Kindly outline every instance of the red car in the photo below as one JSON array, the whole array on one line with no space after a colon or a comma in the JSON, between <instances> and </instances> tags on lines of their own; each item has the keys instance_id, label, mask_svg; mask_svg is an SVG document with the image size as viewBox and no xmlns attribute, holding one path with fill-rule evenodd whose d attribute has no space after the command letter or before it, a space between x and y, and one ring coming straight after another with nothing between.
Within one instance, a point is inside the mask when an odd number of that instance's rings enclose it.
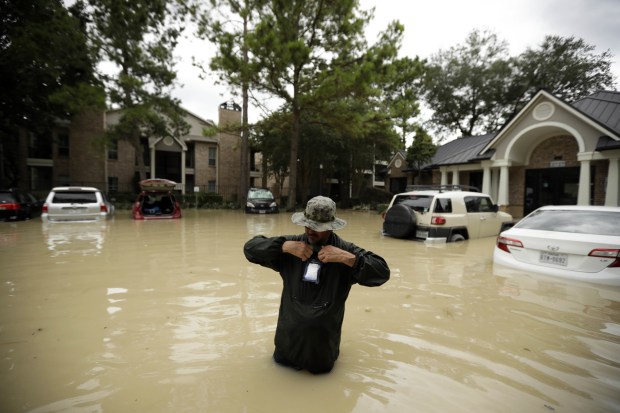
<instances>
[{"instance_id":1,"label":"red car","mask_svg":"<svg viewBox=\"0 0 620 413\"><path fill-rule=\"evenodd\" d=\"M141 191L132 207L132 215L133 219L140 220L165 219L176 219L182 217L181 208L179 203L174 196L173 189L177 186L176 182L164 179L148 179L140 182Z\"/></svg>"}]
</instances>

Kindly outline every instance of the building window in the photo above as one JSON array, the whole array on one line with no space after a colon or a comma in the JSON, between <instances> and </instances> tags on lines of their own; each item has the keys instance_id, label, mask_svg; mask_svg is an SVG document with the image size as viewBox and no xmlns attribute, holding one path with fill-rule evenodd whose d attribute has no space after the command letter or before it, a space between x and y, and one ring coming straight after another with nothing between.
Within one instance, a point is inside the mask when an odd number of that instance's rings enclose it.
<instances>
[{"instance_id":1,"label":"building window","mask_svg":"<svg viewBox=\"0 0 620 413\"><path fill-rule=\"evenodd\" d=\"M57 135L57 148L59 157L69 157L70 153L69 140L69 133L68 129L61 129Z\"/></svg>"},{"instance_id":2,"label":"building window","mask_svg":"<svg viewBox=\"0 0 620 413\"><path fill-rule=\"evenodd\" d=\"M191 143L187 143L187 149L186 153L185 164L186 168L194 168L195 162L194 163L195 153L195 146Z\"/></svg>"},{"instance_id":3,"label":"building window","mask_svg":"<svg viewBox=\"0 0 620 413\"><path fill-rule=\"evenodd\" d=\"M217 151L215 147L211 147L209 148L208 157L208 165L211 166L215 167L216 165L216 157Z\"/></svg>"},{"instance_id":4,"label":"building window","mask_svg":"<svg viewBox=\"0 0 620 413\"><path fill-rule=\"evenodd\" d=\"M107 156L109 160L118 160L118 141L114 140L114 141L108 143L107 148Z\"/></svg>"},{"instance_id":5,"label":"building window","mask_svg":"<svg viewBox=\"0 0 620 413\"><path fill-rule=\"evenodd\" d=\"M209 180L208 183L207 188L207 192L211 193L215 193L217 192L216 187L216 181L214 180Z\"/></svg>"},{"instance_id":6,"label":"building window","mask_svg":"<svg viewBox=\"0 0 620 413\"><path fill-rule=\"evenodd\" d=\"M118 192L118 177L108 177L108 192L112 193L113 192Z\"/></svg>"},{"instance_id":7,"label":"building window","mask_svg":"<svg viewBox=\"0 0 620 413\"><path fill-rule=\"evenodd\" d=\"M51 137L48 135L38 135L31 132L29 136L28 156L31 158L46 159L52 159L52 152Z\"/></svg>"}]
</instances>

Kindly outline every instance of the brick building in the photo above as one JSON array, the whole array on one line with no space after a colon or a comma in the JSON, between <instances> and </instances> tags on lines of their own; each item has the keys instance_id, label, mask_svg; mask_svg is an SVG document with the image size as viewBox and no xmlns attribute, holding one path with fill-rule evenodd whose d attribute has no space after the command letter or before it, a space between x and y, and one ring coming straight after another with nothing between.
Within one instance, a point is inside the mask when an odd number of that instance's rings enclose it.
<instances>
[{"instance_id":1,"label":"brick building","mask_svg":"<svg viewBox=\"0 0 620 413\"><path fill-rule=\"evenodd\" d=\"M84 113L67 122L61 123L47 135L37 135L23 131L19 138L18 160L19 170L18 186L36 192L45 193L55 186L71 185L94 186L109 192L133 192L137 190L137 166L135 150L129 142L120 139L114 146L104 144L102 137L105 129L118 122L122 113L121 109L116 111ZM215 124L186 110L185 121L191 126L188 134L178 139L171 136L162 138L146 137L142 139L144 164L146 168L146 177L166 178L177 182L180 192L213 192L224 196L225 200L234 201L240 199L240 149L241 137L234 126L241 123L241 110L238 105L226 103L219 106L219 125L227 129L206 137L203 131L214 130Z\"/></svg>"},{"instance_id":2,"label":"brick building","mask_svg":"<svg viewBox=\"0 0 620 413\"><path fill-rule=\"evenodd\" d=\"M599 92L571 104L567 103L545 91L539 91L520 112L506 123L498 132L480 136L459 138L441 146L422 174L423 184L457 184L474 186L489 194L506 210L516 217L521 217L540 206L554 204L620 206L620 91ZM414 184L407 165L398 157L394 157L388 166L386 188L400 188L405 178L406 184ZM401 160L401 165L397 166L397 160Z\"/></svg>"}]
</instances>

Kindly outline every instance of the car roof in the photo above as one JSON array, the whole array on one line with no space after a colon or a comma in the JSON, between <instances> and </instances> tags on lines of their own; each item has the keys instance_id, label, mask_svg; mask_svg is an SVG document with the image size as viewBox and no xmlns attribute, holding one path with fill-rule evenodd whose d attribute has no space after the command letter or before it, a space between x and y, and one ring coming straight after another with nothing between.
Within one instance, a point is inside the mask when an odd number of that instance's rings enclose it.
<instances>
[{"instance_id":1,"label":"car roof","mask_svg":"<svg viewBox=\"0 0 620 413\"><path fill-rule=\"evenodd\" d=\"M462 191L458 190L454 191L427 190L426 190L417 190L413 191L396 194L396 196L407 195L447 195L445 196L457 194L465 196L469 195L472 196L488 196L488 194L480 193L482 192Z\"/></svg>"},{"instance_id":2,"label":"car roof","mask_svg":"<svg viewBox=\"0 0 620 413\"><path fill-rule=\"evenodd\" d=\"M57 191L92 191L101 192L100 190L94 187L70 187L64 186L66 187L56 187L52 188L52 191L56 192Z\"/></svg>"},{"instance_id":3,"label":"car roof","mask_svg":"<svg viewBox=\"0 0 620 413\"><path fill-rule=\"evenodd\" d=\"M579 211L599 211L616 212L620 212L620 207L616 206L607 206L585 205L547 205L538 208L537 210L556 210Z\"/></svg>"}]
</instances>

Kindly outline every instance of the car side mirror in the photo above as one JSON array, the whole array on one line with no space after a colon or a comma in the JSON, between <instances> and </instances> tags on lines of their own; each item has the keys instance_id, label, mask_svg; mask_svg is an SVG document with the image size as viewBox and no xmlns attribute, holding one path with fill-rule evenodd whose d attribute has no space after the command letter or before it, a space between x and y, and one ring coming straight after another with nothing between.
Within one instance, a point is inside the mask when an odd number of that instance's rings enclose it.
<instances>
[{"instance_id":1,"label":"car side mirror","mask_svg":"<svg viewBox=\"0 0 620 413\"><path fill-rule=\"evenodd\" d=\"M498 204L494 204L492 207L492 211L494 212L498 212L499 210L499 206Z\"/></svg>"}]
</instances>

